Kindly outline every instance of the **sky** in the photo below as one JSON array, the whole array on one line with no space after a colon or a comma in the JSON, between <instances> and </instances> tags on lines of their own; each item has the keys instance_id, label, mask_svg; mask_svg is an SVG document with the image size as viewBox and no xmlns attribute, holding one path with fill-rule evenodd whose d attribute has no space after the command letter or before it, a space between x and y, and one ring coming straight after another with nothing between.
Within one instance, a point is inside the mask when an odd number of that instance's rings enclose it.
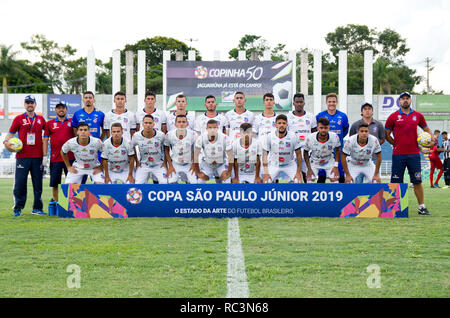
<instances>
[{"instance_id":1,"label":"sky","mask_svg":"<svg viewBox=\"0 0 450 318\"><path fill-rule=\"evenodd\" d=\"M228 51L237 46L242 35L251 34L262 36L272 47L279 43L286 44L286 50L299 50L305 47L330 52L325 40L326 34L334 31L336 27L351 24L362 24L380 31L390 27L405 38L410 51L405 58L406 65L416 70L419 76L426 76L425 58L431 58L434 69L430 74L430 85L435 90L450 94L450 81L447 74L450 74L450 0L415 0L340 1L236 0L210 1L200 0L139 1L95 0L60 1L48 0L33 1L23 0L1 0L2 15L0 33L0 44L13 45L13 50L19 51L21 42L29 41L33 34L42 34L62 45L68 44L77 49L77 56L86 56L89 49L94 48L96 57L106 62L115 50L142 39L157 36L172 37L189 44L189 39L194 39L191 45L199 50L203 60L213 60L215 50L220 52L221 60L228 60ZM414 91L421 92L425 87L425 80ZM31 56L22 56L32 60Z\"/></svg>"}]
</instances>

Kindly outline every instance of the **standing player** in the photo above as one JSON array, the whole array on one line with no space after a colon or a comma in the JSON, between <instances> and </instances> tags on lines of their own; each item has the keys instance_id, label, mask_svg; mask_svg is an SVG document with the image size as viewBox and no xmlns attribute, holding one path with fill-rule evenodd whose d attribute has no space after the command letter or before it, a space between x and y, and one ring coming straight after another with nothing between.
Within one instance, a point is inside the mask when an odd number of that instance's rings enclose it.
<instances>
[{"instance_id":1,"label":"standing player","mask_svg":"<svg viewBox=\"0 0 450 318\"><path fill-rule=\"evenodd\" d=\"M110 111L105 114L104 123L104 130L108 139L110 136L110 131L112 123L120 123L123 130L123 135L126 139L131 140L132 136L136 131L136 118L134 113L125 108L126 100L126 94L120 91L115 93L114 97L114 101L116 108Z\"/></svg>"},{"instance_id":2,"label":"standing player","mask_svg":"<svg viewBox=\"0 0 450 318\"><path fill-rule=\"evenodd\" d=\"M61 155L61 149L65 142L74 137L71 122L72 124L72 119L67 117L67 106L61 102L55 106L56 118L47 122L45 128L43 142L43 153L46 154L48 149L48 142L50 137L51 152L50 163L50 187L52 187L52 193L53 197L49 204L55 204L58 200L58 186L61 182L63 170L66 177L68 172L67 168ZM75 158L73 153L69 151L68 158L71 165L74 162ZM46 162L48 161L47 157L44 155L43 165L46 166Z\"/></svg>"},{"instance_id":3,"label":"standing player","mask_svg":"<svg viewBox=\"0 0 450 318\"><path fill-rule=\"evenodd\" d=\"M240 129L241 138L235 139L233 143L234 165L234 176L232 180L233 183L262 183L262 180L260 176L261 160L262 151L261 144L256 138L252 138L253 133L251 124L247 123L242 123Z\"/></svg>"},{"instance_id":4,"label":"standing player","mask_svg":"<svg viewBox=\"0 0 450 318\"><path fill-rule=\"evenodd\" d=\"M234 109L227 112L225 115L228 121L229 132L229 136L237 140L240 136L240 128L241 124L246 123L250 123L252 126L254 122L254 114L250 111L245 108L245 104L246 100L243 92L236 92L233 101L235 105Z\"/></svg>"},{"instance_id":5,"label":"standing player","mask_svg":"<svg viewBox=\"0 0 450 318\"><path fill-rule=\"evenodd\" d=\"M132 139L132 143L133 147L138 147L140 158L136 164L136 175L135 182L138 184L143 184L147 183L150 176L159 183L163 184L167 184L167 167L164 158L164 150L163 150L165 139L165 134L162 132L154 128L155 123L152 115L148 114L144 116L142 123L143 127L142 131L135 134Z\"/></svg>"},{"instance_id":6,"label":"standing player","mask_svg":"<svg viewBox=\"0 0 450 318\"><path fill-rule=\"evenodd\" d=\"M143 120L146 115L152 115L154 121L154 125L153 129L167 133L167 120L165 112L155 108L156 101L156 97L155 93L151 92L146 92L144 101L146 106L142 109L139 109L136 113L136 131L143 131Z\"/></svg>"},{"instance_id":7,"label":"standing player","mask_svg":"<svg viewBox=\"0 0 450 318\"><path fill-rule=\"evenodd\" d=\"M433 137L433 146L430 147L432 148L425 148L421 151L429 154L430 166L430 178L431 188L439 188L439 181L443 173L444 169L444 167L441 160L438 154L444 150L443 148L438 148L438 139L440 135L440 131L439 130L435 130ZM434 172L435 170L439 170L437 178L433 184Z\"/></svg>"},{"instance_id":8,"label":"standing player","mask_svg":"<svg viewBox=\"0 0 450 318\"><path fill-rule=\"evenodd\" d=\"M380 165L382 160L381 149L378 139L369 133L369 125L366 123L360 123L356 135L351 136L346 142L342 151L342 164L346 175L345 180L347 184L355 181L354 177L355 177L361 174L367 179L377 183L381 182L379 174ZM376 155L376 166L372 161L373 155ZM355 182L357 183L361 183L363 182Z\"/></svg>"},{"instance_id":9,"label":"standing player","mask_svg":"<svg viewBox=\"0 0 450 318\"><path fill-rule=\"evenodd\" d=\"M105 177L105 184L116 183L119 181L123 184L128 183L133 184L134 182L133 172L134 168L134 148L131 143L131 140L124 137L123 128L119 122L116 122L111 125L111 138L106 139L104 143L103 151L101 155L102 159L102 164Z\"/></svg>"},{"instance_id":10,"label":"standing player","mask_svg":"<svg viewBox=\"0 0 450 318\"><path fill-rule=\"evenodd\" d=\"M341 145L343 145L343 138L347 135L349 128L348 118L346 114L336 109L338 101L336 93L329 93L326 97L327 110L323 111L316 115L317 122L322 116L328 118L330 122L330 132L333 132L337 134L340 140ZM341 161L339 156L339 161L338 168L340 177L339 178L339 183L345 183L345 176Z\"/></svg>"},{"instance_id":11,"label":"standing player","mask_svg":"<svg viewBox=\"0 0 450 318\"><path fill-rule=\"evenodd\" d=\"M11 152L15 152L9 141L18 132L18 137L22 142L23 146L22 150L16 153L16 164L14 188L13 192L15 204L14 205L14 216L20 216L26 202L27 196L27 186L28 174L31 174L34 196L33 208L31 214L38 215L46 215L43 211L42 192L43 167L42 162L43 158L42 147L42 133L46 123L43 117L35 113L36 106L37 106L35 97L31 95L27 95L24 100L24 104L25 112L15 117L4 141L5 148Z\"/></svg>"},{"instance_id":12,"label":"standing player","mask_svg":"<svg viewBox=\"0 0 450 318\"><path fill-rule=\"evenodd\" d=\"M195 126L194 130L198 135L202 135L207 133L207 123L211 120L216 120L220 133L221 132L228 134L227 126L229 126L227 118L222 114L217 112L216 109L217 105L215 97L209 94L205 99L205 104L206 112L198 116L195 121Z\"/></svg>"},{"instance_id":13,"label":"standing player","mask_svg":"<svg viewBox=\"0 0 450 318\"><path fill-rule=\"evenodd\" d=\"M450 143L448 138L448 134L445 130L442 133L443 144L442 142L442 148L444 153L443 158L444 156L444 164L443 162L444 170L444 178L446 186L450 186Z\"/></svg>"},{"instance_id":14,"label":"standing player","mask_svg":"<svg viewBox=\"0 0 450 318\"><path fill-rule=\"evenodd\" d=\"M405 170L407 168L414 187L414 192L419 205L418 214L423 215L431 215L427 209L424 202L424 195L422 183L421 172L420 153L417 141L417 127L419 126L425 131L432 135L432 131L427 125L426 121L423 115L411 108L411 94L407 92L402 92L399 97L400 108L389 116L385 124L386 140L393 145L392 167L391 178L391 183L403 183L403 179ZM393 133L394 138L390 135Z\"/></svg>"},{"instance_id":15,"label":"standing player","mask_svg":"<svg viewBox=\"0 0 450 318\"><path fill-rule=\"evenodd\" d=\"M224 183L230 183L230 179L234 161L232 146L232 143L229 137L219 131L219 124L213 119L208 121L206 129L207 133L201 135L196 139L194 153L194 165L198 180L199 183L204 183L212 176L216 177L216 182L221 181ZM204 153L200 164L199 162L199 156L200 152ZM226 157L229 159L228 166Z\"/></svg>"},{"instance_id":16,"label":"standing player","mask_svg":"<svg viewBox=\"0 0 450 318\"><path fill-rule=\"evenodd\" d=\"M273 183L279 177L282 172L286 174L291 182L301 183L301 168L302 160L301 147L297 140L295 134L287 130L288 125L287 116L281 114L276 117L276 131L268 134L262 144L264 175L264 182L267 183L271 179Z\"/></svg>"},{"instance_id":17,"label":"standing player","mask_svg":"<svg viewBox=\"0 0 450 318\"><path fill-rule=\"evenodd\" d=\"M289 126L288 127L289 131L294 132L302 148L304 148L306 141L307 137L313 132L317 131L317 122L316 118L312 113L308 113L304 110L305 102L304 94L296 93L293 98L294 111L288 113L287 117ZM307 180L306 177L307 167L305 162L303 159L302 164L302 172L303 180L306 184Z\"/></svg>"},{"instance_id":18,"label":"standing player","mask_svg":"<svg viewBox=\"0 0 450 318\"><path fill-rule=\"evenodd\" d=\"M80 184L85 175L91 178L92 182L96 184L104 184L104 176L102 172L102 168L98 159L99 153L101 153L103 149L103 144L100 139L90 136L90 132L89 125L84 122L78 124L77 135L79 136L69 139L62 147L61 154L67 168L68 172L67 176L65 180L66 184ZM75 156L75 160L72 165L69 161L67 154L68 152L72 152Z\"/></svg>"},{"instance_id":19,"label":"standing player","mask_svg":"<svg viewBox=\"0 0 450 318\"><path fill-rule=\"evenodd\" d=\"M318 175L319 171L323 170L324 172L325 178L329 178L332 183L337 183L339 179L338 163L340 158L340 149L341 145L340 140L337 134L330 131L330 121L325 116L318 119L318 131L313 133L307 137L306 143L304 149L304 156L307 167L307 178L308 182L312 182Z\"/></svg>"},{"instance_id":20,"label":"standing player","mask_svg":"<svg viewBox=\"0 0 450 318\"><path fill-rule=\"evenodd\" d=\"M197 135L194 131L188 128L188 123L186 115L177 115L175 119L175 125L176 129L172 129L167 133L164 146L165 156L168 166L168 183L177 183L179 178L186 182L192 183L197 183L197 177L195 173L193 155L194 157L194 146Z\"/></svg>"},{"instance_id":21,"label":"standing player","mask_svg":"<svg viewBox=\"0 0 450 318\"><path fill-rule=\"evenodd\" d=\"M274 105L274 97L272 93L266 93L263 97L264 112L261 113L255 116L253 128L253 131L257 136L259 140L264 140L265 136L272 132L276 131L275 124L276 114L273 109Z\"/></svg>"},{"instance_id":22,"label":"standing player","mask_svg":"<svg viewBox=\"0 0 450 318\"><path fill-rule=\"evenodd\" d=\"M195 127L195 112L190 112L186 111L187 103L187 99L185 95L180 94L176 98L175 104L176 108L174 112L168 112L166 116L167 118L167 130L170 131L174 129L176 129L175 121L177 116L180 115L185 115L187 119L188 126L187 127L191 130L193 131Z\"/></svg>"},{"instance_id":23,"label":"standing player","mask_svg":"<svg viewBox=\"0 0 450 318\"><path fill-rule=\"evenodd\" d=\"M84 107L74 113L72 120L72 127L74 131L74 135L77 135L77 130L79 123L83 122L87 123L89 127L90 135L101 140L105 137L106 133L103 129L104 120L105 116L103 112L96 109L94 105L95 101L94 95L91 91L87 91L83 93L83 101Z\"/></svg>"}]
</instances>

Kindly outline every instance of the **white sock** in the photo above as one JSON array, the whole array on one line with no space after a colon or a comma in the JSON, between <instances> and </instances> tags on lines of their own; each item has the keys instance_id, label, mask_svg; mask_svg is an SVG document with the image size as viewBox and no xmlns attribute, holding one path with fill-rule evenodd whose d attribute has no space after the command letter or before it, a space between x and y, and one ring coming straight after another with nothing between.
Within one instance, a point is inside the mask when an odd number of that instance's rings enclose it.
<instances>
[{"instance_id":1,"label":"white sock","mask_svg":"<svg viewBox=\"0 0 450 318\"><path fill-rule=\"evenodd\" d=\"M419 208L426 208L425 204L421 204L420 206L419 204Z\"/></svg>"}]
</instances>

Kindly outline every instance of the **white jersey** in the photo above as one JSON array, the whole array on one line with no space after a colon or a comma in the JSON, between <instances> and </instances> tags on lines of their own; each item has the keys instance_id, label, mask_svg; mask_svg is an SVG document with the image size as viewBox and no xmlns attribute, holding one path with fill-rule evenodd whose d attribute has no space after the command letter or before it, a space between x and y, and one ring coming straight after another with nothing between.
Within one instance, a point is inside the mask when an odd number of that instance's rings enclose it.
<instances>
[{"instance_id":1,"label":"white jersey","mask_svg":"<svg viewBox=\"0 0 450 318\"><path fill-rule=\"evenodd\" d=\"M315 132L310 135L307 138L304 150L310 152L310 161L311 165L318 166L327 166L334 163L334 149L341 146L340 139L336 133L330 132L327 141L323 142L318 141L318 132Z\"/></svg>"},{"instance_id":2,"label":"white jersey","mask_svg":"<svg viewBox=\"0 0 450 318\"><path fill-rule=\"evenodd\" d=\"M164 145L170 147L170 155L172 162L181 165L192 164L193 160L193 152L196 139L198 135L192 130L187 128L186 136L181 139L177 136L177 129L169 131L167 134Z\"/></svg>"},{"instance_id":3,"label":"white jersey","mask_svg":"<svg viewBox=\"0 0 450 318\"><path fill-rule=\"evenodd\" d=\"M137 146L139 152L141 165L145 167L152 167L161 165L163 163L164 153L164 149L165 135L162 131L155 130L156 134L152 138L148 138L143 136L142 131L134 134L132 139L132 143L133 147Z\"/></svg>"},{"instance_id":4,"label":"white jersey","mask_svg":"<svg viewBox=\"0 0 450 318\"><path fill-rule=\"evenodd\" d=\"M362 146L358 143L358 136L357 134L350 137L345 143L343 149L343 153L348 156L347 159L350 163L360 166L364 166L372 162L372 155L376 154L381 152L381 147L377 138L369 134L366 145Z\"/></svg>"},{"instance_id":5,"label":"white jersey","mask_svg":"<svg viewBox=\"0 0 450 318\"><path fill-rule=\"evenodd\" d=\"M210 117L205 114L207 113L203 113L196 118L195 122L195 126L194 130L199 134L203 135L207 133L206 131L207 123L208 121L212 119L217 121L218 122L219 132L223 133L224 129L224 128L228 129L228 121L226 117L221 113L217 113L215 117Z\"/></svg>"},{"instance_id":6,"label":"white jersey","mask_svg":"<svg viewBox=\"0 0 450 318\"><path fill-rule=\"evenodd\" d=\"M226 152L232 150L232 145L231 140L228 136L224 134L219 132L217 138L216 142L210 142L207 134L203 134L197 138L195 144L195 148L203 151L203 162L210 165L218 165L227 163L226 160Z\"/></svg>"},{"instance_id":7,"label":"white jersey","mask_svg":"<svg viewBox=\"0 0 450 318\"><path fill-rule=\"evenodd\" d=\"M257 115L256 114L253 126L253 132L257 135L259 140L264 140L265 136L271 133L276 131L276 129L275 125L276 121L275 120L277 115L276 113L271 117L267 117L262 113Z\"/></svg>"},{"instance_id":8,"label":"white jersey","mask_svg":"<svg viewBox=\"0 0 450 318\"><path fill-rule=\"evenodd\" d=\"M305 112L304 116L299 116L295 115L293 111L292 111L287 114L288 122L288 130L294 133L297 137L303 149L305 145L307 137L311 134L311 130L317 127L317 122L316 118L313 114Z\"/></svg>"},{"instance_id":9,"label":"white jersey","mask_svg":"<svg viewBox=\"0 0 450 318\"><path fill-rule=\"evenodd\" d=\"M64 153L73 152L75 159L73 166L78 169L91 170L95 168L100 166L98 159L98 153L103 151L103 144L101 140L97 138L90 136L88 144L84 146L78 143L78 137L71 138L62 146L62 150Z\"/></svg>"},{"instance_id":10,"label":"white jersey","mask_svg":"<svg viewBox=\"0 0 450 318\"><path fill-rule=\"evenodd\" d=\"M176 117L175 112L167 112L166 116L167 124L167 131L170 131L177 128L175 126L175 121ZM191 112L187 111L186 114L188 124L188 128L192 130L193 131L195 127L195 114L192 110Z\"/></svg>"},{"instance_id":11,"label":"white jersey","mask_svg":"<svg viewBox=\"0 0 450 318\"><path fill-rule=\"evenodd\" d=\"M122 138L120 145L114 147L111 137L104 142L104 146L101 158L108 161L108 167L109 171L116 172L122 172L128 170L130 161L129 156L134 156L135 152L130 140L126 138Z\"/></svg>"},{"instance_id":12,"label":"white jersey","mask_svg":"<svg viewBox=\"0 0 450 318\"><path fill-rule=\"evenodd\" d=\"M296 158L295 151L301 148L294 133L288 132L285 137L281 138L277 137L277 132L273 132L268 134L262 142L262 150L267 151L269 154L268 160L270 165L278 166L285 166L291 164Z\"/></svg>"},{"instance_id":13,"label":"white jersey","mask_svg":"<svg viewBox=\"0 0 450 318\"><path fill-rule=\"evenodd\" d=\"M130 131L136 128L136 118L134 113L128 110L121 114L117 114L112 110L105 114L104 122L103 126L104 130L111 130L111 125L114 123L120 123L122 127L123 131L123 136L126 138L131 139L131 135Z\"/></svg>"},{"instance_id":14,"label":"white jersey","mask_svg":"<svg viewBox=\"0 0 450 318\"><path fill-rule=\"evenodd\" d=\"M262 149L261 145L256 138L253 138L251 143L247 149L241 145L240 139L235 139L233 143L233 150L234 158L237 159L239 171L239 174L250 174L255 175L256 171L257 156L262 156Z\"/></svg>"},{"instance_id":15,"label":"white jersey","mask_svg":"<svg viewBox=\"0 0 450 318\"><path fill-rule=\"evenodd\" d=\"M155 109L153 113L148 113L143 109L139 109L136 113L136 123L140 125L140 131L144 130L143 129L143 124L142 126L143 119L145 115L152 115L154 119L154 126L153 128L159 131L161 131L162 124L167 124L167 120L165 112L161 110L157 109Z\"/></svg>"},{"instance_id":16,"label":"white jersey","mask_svg":"<svg viewBox=\"0 0 450 318\"><path fill-rule=\"evenodd\" d=\"M245 112L241 114L238 114L234 109L229 111L225 114L225 115L228 121L229 132L229 136L235 138L240 138L240 128L241 124L246 123L250 123L253 127L255 117L253 113L249 110L245 110Z\"/></svg>"}]
</instances>

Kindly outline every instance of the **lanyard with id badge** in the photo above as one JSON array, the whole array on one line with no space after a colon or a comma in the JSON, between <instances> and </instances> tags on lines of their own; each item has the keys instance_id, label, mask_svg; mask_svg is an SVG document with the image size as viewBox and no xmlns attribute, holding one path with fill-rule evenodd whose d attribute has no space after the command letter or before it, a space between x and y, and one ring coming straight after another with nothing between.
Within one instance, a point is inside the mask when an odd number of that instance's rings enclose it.
<instances>
[{"instance_id":1,"label":"lanyard with id badge","mask_svg":"<svg viewBox=\"0 0 450 318\"><path fill-rule=\"evenodd\" d=\"M33 118L31 120L29 132L27 132L27 145L34 146L36 143L36 136L34 132L33 131L34 126L36 121L36 113ZM29 117L25 114L27 117L27 122Z\"/></svg>"}]
</instances>

